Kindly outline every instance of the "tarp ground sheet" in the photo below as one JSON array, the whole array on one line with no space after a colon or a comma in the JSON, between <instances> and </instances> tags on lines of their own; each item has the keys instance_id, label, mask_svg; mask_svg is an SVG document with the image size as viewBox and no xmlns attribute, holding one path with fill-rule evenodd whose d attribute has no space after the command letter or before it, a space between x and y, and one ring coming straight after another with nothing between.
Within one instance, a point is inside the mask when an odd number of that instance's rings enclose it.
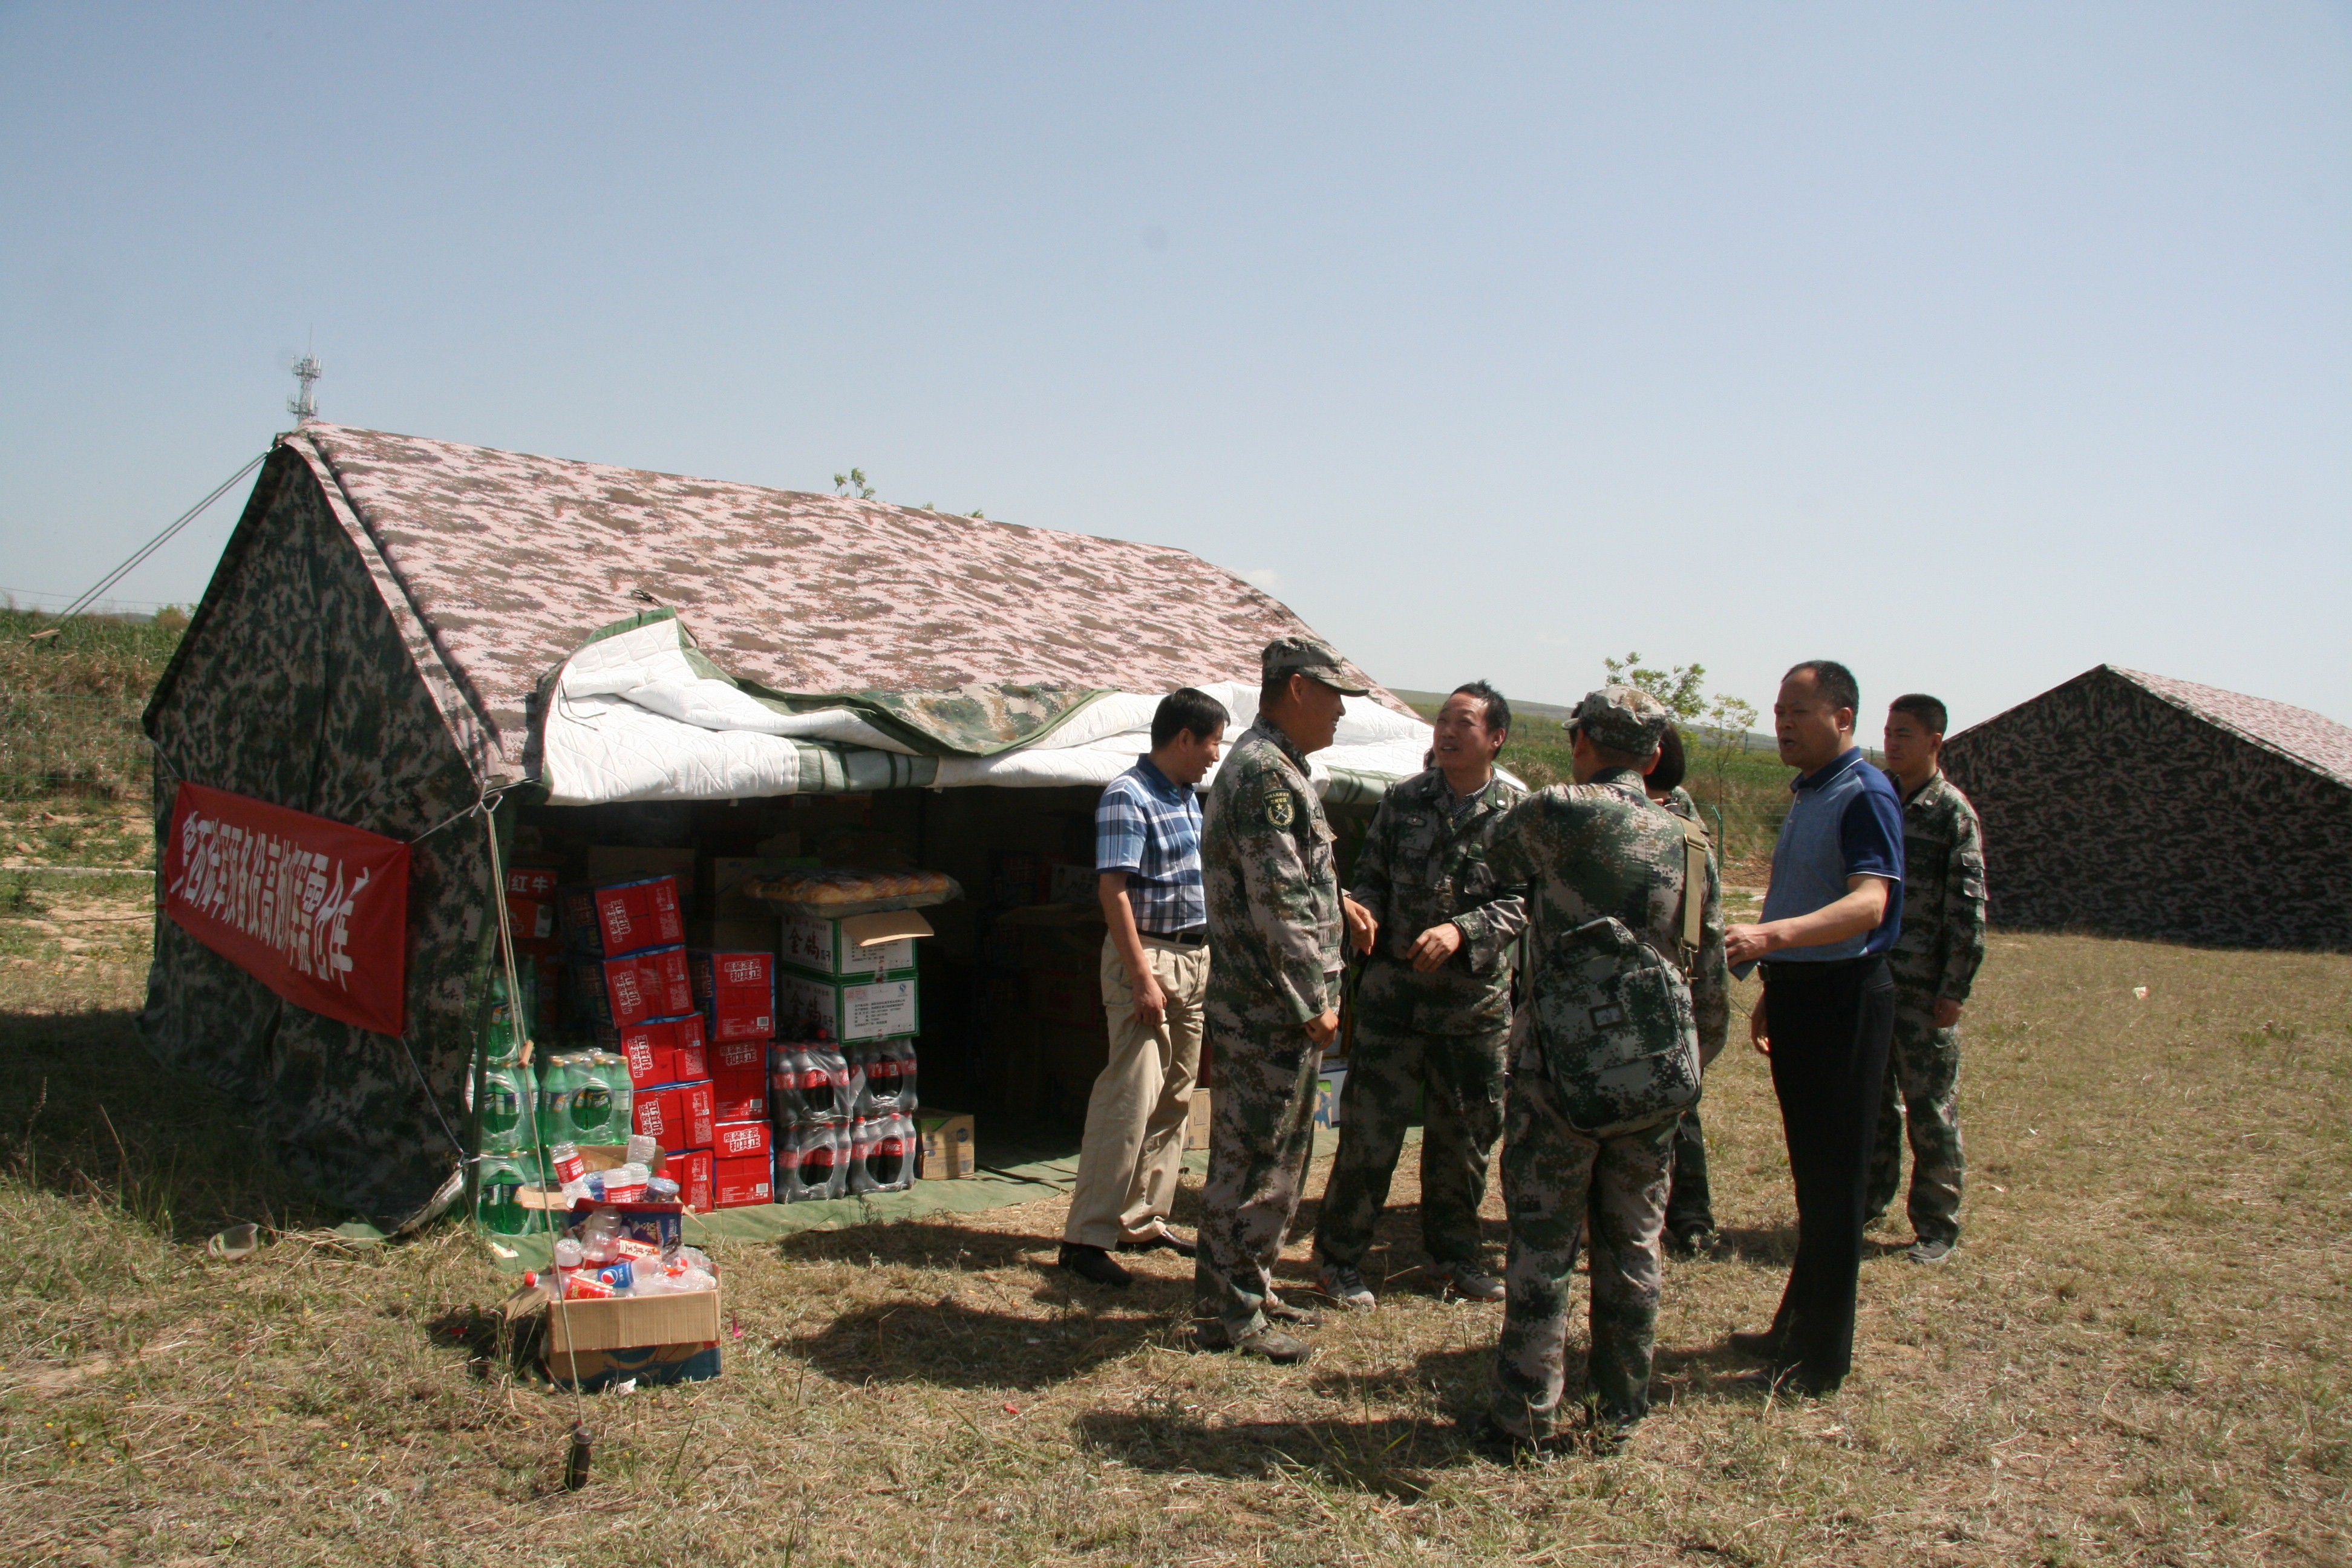
<instances>
[{"instance_id":1,"label":"tarp ground sheet","mask_svg":"<svg viewBox=\"0 0 2352 1568\"><path fill-rule=\"evenodd\" d=\"M753 1205L688 1216L686 1237L689 1245L774 1241L809 1231L837 1231L950 1213L976 1213L1015 1206L1069 1194L1076 1183L1078 1155L1073 1153L979 1170L974 1178L920 1182L901 1192L796 1203ZM553 1244L551 1233L527 1237L488 1238L499 1268L509 1273L548 1268ZM1205 1173L1206 1151L1188 1152L1183 1168L1196 1176Z\"/></svg>"}]
</instances>

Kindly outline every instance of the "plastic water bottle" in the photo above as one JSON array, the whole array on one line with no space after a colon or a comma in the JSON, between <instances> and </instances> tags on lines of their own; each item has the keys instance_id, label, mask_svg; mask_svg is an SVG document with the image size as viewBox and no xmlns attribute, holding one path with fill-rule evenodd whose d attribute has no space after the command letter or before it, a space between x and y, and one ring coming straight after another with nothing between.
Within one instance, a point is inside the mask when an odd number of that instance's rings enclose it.
<instances>
[{"instance_id":1,"label":"plastic water bottle","mask_svg":"<svg viewBox=\"0 0 2352 1568\"><path fill-rule=\"evenodd\" d=\"M529 1034L535 1011L532 983L527 978L521 982L525 998L522 1029L517 1030L513 1009L510 1005L502 965L493 969L483 1046L484 1060L494 1065L509 1065L518 1060L521 1039Z\"/></svg>"},{"instance_id":2,"label":"plastic water bottle","mask_svg":"<svg viewBox=\"0 0 2352 1568\"><path fill-rule=\"evenodd\" d=\"M632 1133L626 1142L625 1159L627 1163L650 1169L656 1161L658 1148L657 1141L650 1134Z\"/></svg>"},{"instance_id":3,"label":"plastic water bottle","mask_svg":"<svg viewBox=\"0 0 2352 1568\"><path fill-rule=\"evenodd\" d=\"M509 1237L523 1236L541 1228L541 1211L522 1205L521 1193L530 1181L522 1162L509 1155L486 1155L478 1167L476 1220L483 1230L492 1235Z\"/></svg>"},{"instance_id":4,"label":"plastic water bottle","mask_svg":"<svg viewBox=\"0 0 2352 1568\"><path fill-rule=\"evenodd\" d=\"M575 1145L568 1141L553 1143L549 1152L550 1175L558 1184L568 1207L588 1201L590 1195L584 1163Z\"/></svg>"},{"instance_id":5,"label":"plastic water bottle","mask_svg":"<svg viewBox=\"0 0 2352 1568\"><path fill-rule=\"evenodd\" d=\"M526 1070L510 1065L492 1065L484 1068L478 1110L482 1151L488 1152L512 1152L533 1147L538 1096Z\"/></svg>"}]
</instances>

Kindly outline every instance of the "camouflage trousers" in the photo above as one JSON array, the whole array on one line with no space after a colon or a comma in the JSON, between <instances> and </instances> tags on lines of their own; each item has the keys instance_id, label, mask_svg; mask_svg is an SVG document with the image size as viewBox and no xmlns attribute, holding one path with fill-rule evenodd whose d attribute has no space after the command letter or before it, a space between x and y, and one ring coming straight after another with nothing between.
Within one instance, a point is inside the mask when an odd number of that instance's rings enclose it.
<instances>
[{"instance_id":1,"label":"camouflage trousers","mask_svg":"<svg viewBox=\"0 0 2352 1568\"><path fill-rule=\"evenodd\" d=\"M1213 1055L1214 1081L1208 1163L1197 1236L1194 1314L1197 1327L1218 1322L1230 1342L1237 1342L1265 1328L1265 1305L1275 1293L1271 1277L1302 1195L1321 1055L1302 1026L1267 1007L1238 1009L1212 988L1206 1008L1207 1037Z\"/></svg>"},{"instance_id":2,"label":"camouflage trousers","mask_svg":"<svg viewBox=\"0 0 2352 1568\"><path fill-rule=\"evenodd\" d=\"M1966 1163L1956 1110L1960 1031L1934 1027L1931 1008L1912 1007L1906 995L1897 1006L1891 1054L1867 1180L1865 1213L1874 1218L1887 1209L1899 1188L1903 1149L1906 1137L1914 1159L1907 1205L1909 1220L1919 1240L1956 1243Z\"/></svg>"},{"instance_id":3,"label":"camouflage trousers","mask_svg":"<svg viewBox=\"0 0 2352 1568\"><path fill-rule=\"evenodd\" d=\"M1501 1131L1507 1022L1478 1034L1432 1036L1360 1014L1341 1094L1339 1149L1320 1207L1316 1243L1318 1257L1330 1265L1360 1267L1386 1200L1418 1092L1427 1095L1421 1154L1421 1226L1425 1253L1435 1263L1476 1263L1480 1255L1479 1209L1486 1188L1489 1157Z\"/></svg>"},{"instance_id":4,"label":"camouflage trousers","mask_svg":"<svg viewBox=\"0 0 2352 1568\"><path fill-rule=\"evenodd\" d=\"M1662 1235L1676 1119L1599 1141L1568 1126L1548 1075L1530 1064L1514 1074L1507 1105L1502 1167L1511 1236L1506 1275L1507 1304L1497 1356L1492 1419L1507 1432L1540 1439L1560 1426L1569 1322L1569 1286L1589 1209L1592 1216L1587 1398L1605 1420L1623 1425L1645 1415L1660 1294Z\"/></svg>"}]
</instances>

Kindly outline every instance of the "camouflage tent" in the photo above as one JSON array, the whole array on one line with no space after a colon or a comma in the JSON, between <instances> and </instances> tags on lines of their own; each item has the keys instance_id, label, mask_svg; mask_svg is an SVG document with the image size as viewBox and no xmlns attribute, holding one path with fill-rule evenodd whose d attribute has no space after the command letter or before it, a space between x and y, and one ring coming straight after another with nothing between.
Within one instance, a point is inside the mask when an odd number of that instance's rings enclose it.
<instances>
[{"instance_id":1,"label":"camouflage tent","mask_svg":"<svg viewBox=\"0 0 2352 1568\"><path fill-rule=\"evenodd\" d=\"M1945 752L1947 772L1976 805L1984 823L1991 917L2000 923L2235 946L2352 948L2352 900L2342 868L2352 860L2352 730L2308 710L2116 667L2101 666L1951 738Z\"/></svg>"},{"instance_id":2,"label":"camouflage tent","mask_svg":"<svg viewBox=\"0 0 2352 1568\"><path fill-rule=\"evenodd\" d=\"M1246 719L1263 643L1305 626L1275 599L1189 552L846 499L698 480L311 423L278 439L144 721L156 750L158 833L167 830L176 783L192 779L411 843L406 1035L375 1036L284 1004L263 984L161 920L142 1030L155 1054L236 1098L299 1175L381 1224L428 1215L459 1190L466 1086L495 942L488 861L486 805L516 785L545 785L565 801L709 798L909 785L1073 784L1124 766L1156 696L1181 685L1218 685ZM1328 787L1356 798L1417 767L1427 730L1379 688L1349 711L1349 765L1329 771Z\"/></svg>"}]
</instances>

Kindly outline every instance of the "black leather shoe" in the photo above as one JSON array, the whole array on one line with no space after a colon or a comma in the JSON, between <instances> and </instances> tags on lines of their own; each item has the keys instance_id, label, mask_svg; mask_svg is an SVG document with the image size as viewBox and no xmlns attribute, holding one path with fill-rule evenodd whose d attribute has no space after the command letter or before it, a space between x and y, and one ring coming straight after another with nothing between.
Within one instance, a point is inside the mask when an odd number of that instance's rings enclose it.
<instances>
[{"instance_id":1,"label":"black leather shoe","mask_svg":"<svg viewBox=\"0 0 2352 1568\"><path fill-rule=\"evenodd\" d=\"M1781 1343L1781 1336L1774 1331L1735 1331L1727 1337L1730 1349L1754 1359L1769 1363L1778 1358Z\"/></svg>"},{"instance_id":2,"label":"black leather shoe","mask_svg":"<svg viewBox=\"0 0 2352 1568\"><path fill-rule=\"evenodd\" d=\"M1133 1276L1102 1248L1080 1244L1064 1243L1060 1248L1058 1266L1098 1285L1116 1288L1125 1288L1131 1284Z\"/></svg>"},{"instance_id":3,"label":"black leather shoe","mask_svg":"<svg viewBox=\"0 0 2352 1568\"><path fill-rule=\"evenodd\" d=\"M1120 1252L1144 1252L1165 1250L1188 1258L1196 1257L1198 1248L1195 1242L1183 1239L1164 1227L1151 1236L1138 1239L1123 1239L1117 1245Z\"/></svg>"}]
</instances>

